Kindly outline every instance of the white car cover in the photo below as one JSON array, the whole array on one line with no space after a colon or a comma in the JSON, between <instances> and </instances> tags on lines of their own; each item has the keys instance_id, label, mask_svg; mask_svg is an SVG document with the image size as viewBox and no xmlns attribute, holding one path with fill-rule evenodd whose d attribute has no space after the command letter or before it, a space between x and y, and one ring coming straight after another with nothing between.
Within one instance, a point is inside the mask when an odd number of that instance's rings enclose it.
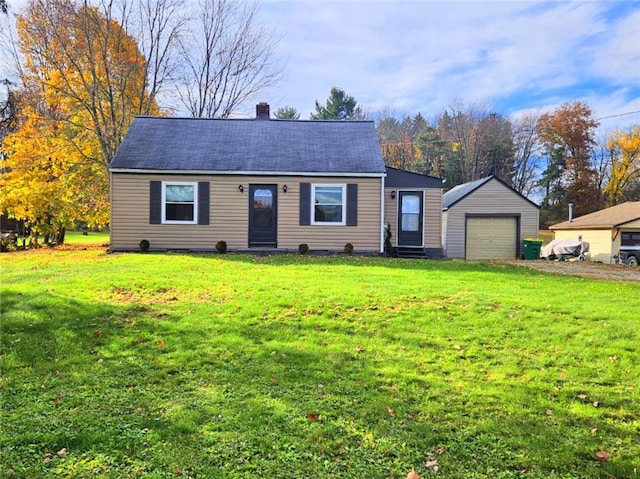
<instances>
[{"instance_id":1,"label":"white car cover","mask_svg":"<svg viewBox=\"0 0 640 479\"><path fill-rule=\"evenodd\" d=\"M582 241L567 239L565 240L554 240L541 248L540 256L543 258L567 256L577 256L584 255L589 252L589 243Z\"/></svg>"}]
</instances>

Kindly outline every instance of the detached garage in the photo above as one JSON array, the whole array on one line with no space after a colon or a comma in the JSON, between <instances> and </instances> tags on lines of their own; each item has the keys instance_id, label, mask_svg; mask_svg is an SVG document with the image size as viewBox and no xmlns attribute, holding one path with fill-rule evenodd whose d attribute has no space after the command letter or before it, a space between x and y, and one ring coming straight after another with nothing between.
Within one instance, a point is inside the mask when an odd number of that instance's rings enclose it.
<instances>
[{"instance_id":1,"label":"detached garage","mask_svg":"<svg viewBox=\"0 0 640 479\"><path fill-rule=\"evenodd\" d=\"M443 207L442 226L445 255L450 258L463 258L469 260L498 259L513 259L520 258L522 254L522 242L524 238L538 237L539 207L494 175L457 186L443 195Z\"/></svg>"}]
</instances>

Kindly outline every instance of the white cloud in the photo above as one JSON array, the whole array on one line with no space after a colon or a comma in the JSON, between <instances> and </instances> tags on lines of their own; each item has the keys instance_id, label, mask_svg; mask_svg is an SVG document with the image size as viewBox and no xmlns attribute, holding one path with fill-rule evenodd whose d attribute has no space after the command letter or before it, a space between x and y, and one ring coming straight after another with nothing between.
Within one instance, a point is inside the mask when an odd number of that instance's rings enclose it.
<instances>
[{"instance_id":1,"label":"white cloud","mask_svg":"<svg viewBox=\"0 0 640 479\"><path fill-rule=\"evenodd\" d=\"M376 110L385 106L412 114L420 111L427 116L435 114L457 97L469 102L486 98L510 112L581 99L590 102L594 111L610 97L612 105L625 109L625 100L640 96L640 73L636 67L640 53L640 41L634 41L640 22L640 5L630 6L624 2L517 2L348 1L344 2L278 1L263 3L263 20L283 34L282 55L289 57L287 79L279 90L272 92L278 103L296 106L306 118L313 109L315 99L324 102L332 85L342 87L367 109ZM628 10L623 14L610 14L621 8Z\"/></svg>"}]
</instances>

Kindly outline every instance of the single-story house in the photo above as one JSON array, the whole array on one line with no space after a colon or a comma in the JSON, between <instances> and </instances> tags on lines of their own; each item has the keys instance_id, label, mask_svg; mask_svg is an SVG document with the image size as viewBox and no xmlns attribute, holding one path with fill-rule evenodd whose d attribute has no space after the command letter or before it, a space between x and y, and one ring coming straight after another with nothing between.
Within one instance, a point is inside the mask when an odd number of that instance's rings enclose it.
<instances>
[{"instance_id":1,"label":"single-story house","mask_svg":"<svg viewBox=\"0 0 640 479\"><path fill-rule=\"evenodd\" d=\"M219 119L136 117L110 165L111 191L111 249L115 251L137 250L142 239L149 241L150 250L177 250L212 251L218 241L226 241L229 251L297 251L300 244L307 244L311 251L343 251L347 243L352 243L354 252L381 253L384 248L384 220L396 223L395 218L385 218L385 181L387 173L377 138L374 123L370 121L303 121L270 119L269 104L261 103L256 106L256 119Z\"/></svg>"},{"instance_id":2,"label":"single-story house","mask_svg":"<svg viewBox=\"0 0 640 479\"><path fill-rule=\"evenodd\" d=\"M589 260L609 263L614 255L616 255L621 246L629 246L640 245L640 201L635 202L626 202L621 204L550 226L554 234L555 239L562 240L567 239L580 240L589 243Z\"/></svg>"},{"instance_id":3,"label":"single-story house","mask_svg":"<svg viewBox=\"0 0 640 479\"><path fill-rule=\"evenodd\" d=\"M443 196L443 211L442 220L443 242L445 255L450 258L463 258L468 260L491 259L517 259L523 256L523 239L538 237L539 219L539 206L515 190L503 181L493 175L475 181L459 185L446 192Z\"/></svg>"},{"instance_id":4,"label":"single-story house","mask_svg":"<svg viewBox=\"0 0 640 479\"><path fill-rule=\"evenodd\" d=\"M441 258L443 254L441 236L442 182L440 178L415 173L388 167L385 183L385 199L384 222L390 230L392 247L396 248L399 256L424 256L432 258Z\"/></svg>"}]
</instances>

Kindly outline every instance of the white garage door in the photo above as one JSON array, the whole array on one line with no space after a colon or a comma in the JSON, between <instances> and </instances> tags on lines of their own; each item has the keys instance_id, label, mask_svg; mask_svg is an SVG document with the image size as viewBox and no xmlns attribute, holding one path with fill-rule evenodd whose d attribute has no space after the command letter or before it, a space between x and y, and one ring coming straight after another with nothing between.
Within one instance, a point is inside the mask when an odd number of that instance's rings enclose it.
<instances>
[{"instance_id":1,"label":"white garage door","mask_svg":"<svg viewBox=\"0 0 640 479\"><path fill-rule=\"evenodd\" d=\"M466 230L466 260L493 259L516 259L517 237L517 225L516 218L512 217L471 217L467 219Z\"/></svg>"}]
</instances>

